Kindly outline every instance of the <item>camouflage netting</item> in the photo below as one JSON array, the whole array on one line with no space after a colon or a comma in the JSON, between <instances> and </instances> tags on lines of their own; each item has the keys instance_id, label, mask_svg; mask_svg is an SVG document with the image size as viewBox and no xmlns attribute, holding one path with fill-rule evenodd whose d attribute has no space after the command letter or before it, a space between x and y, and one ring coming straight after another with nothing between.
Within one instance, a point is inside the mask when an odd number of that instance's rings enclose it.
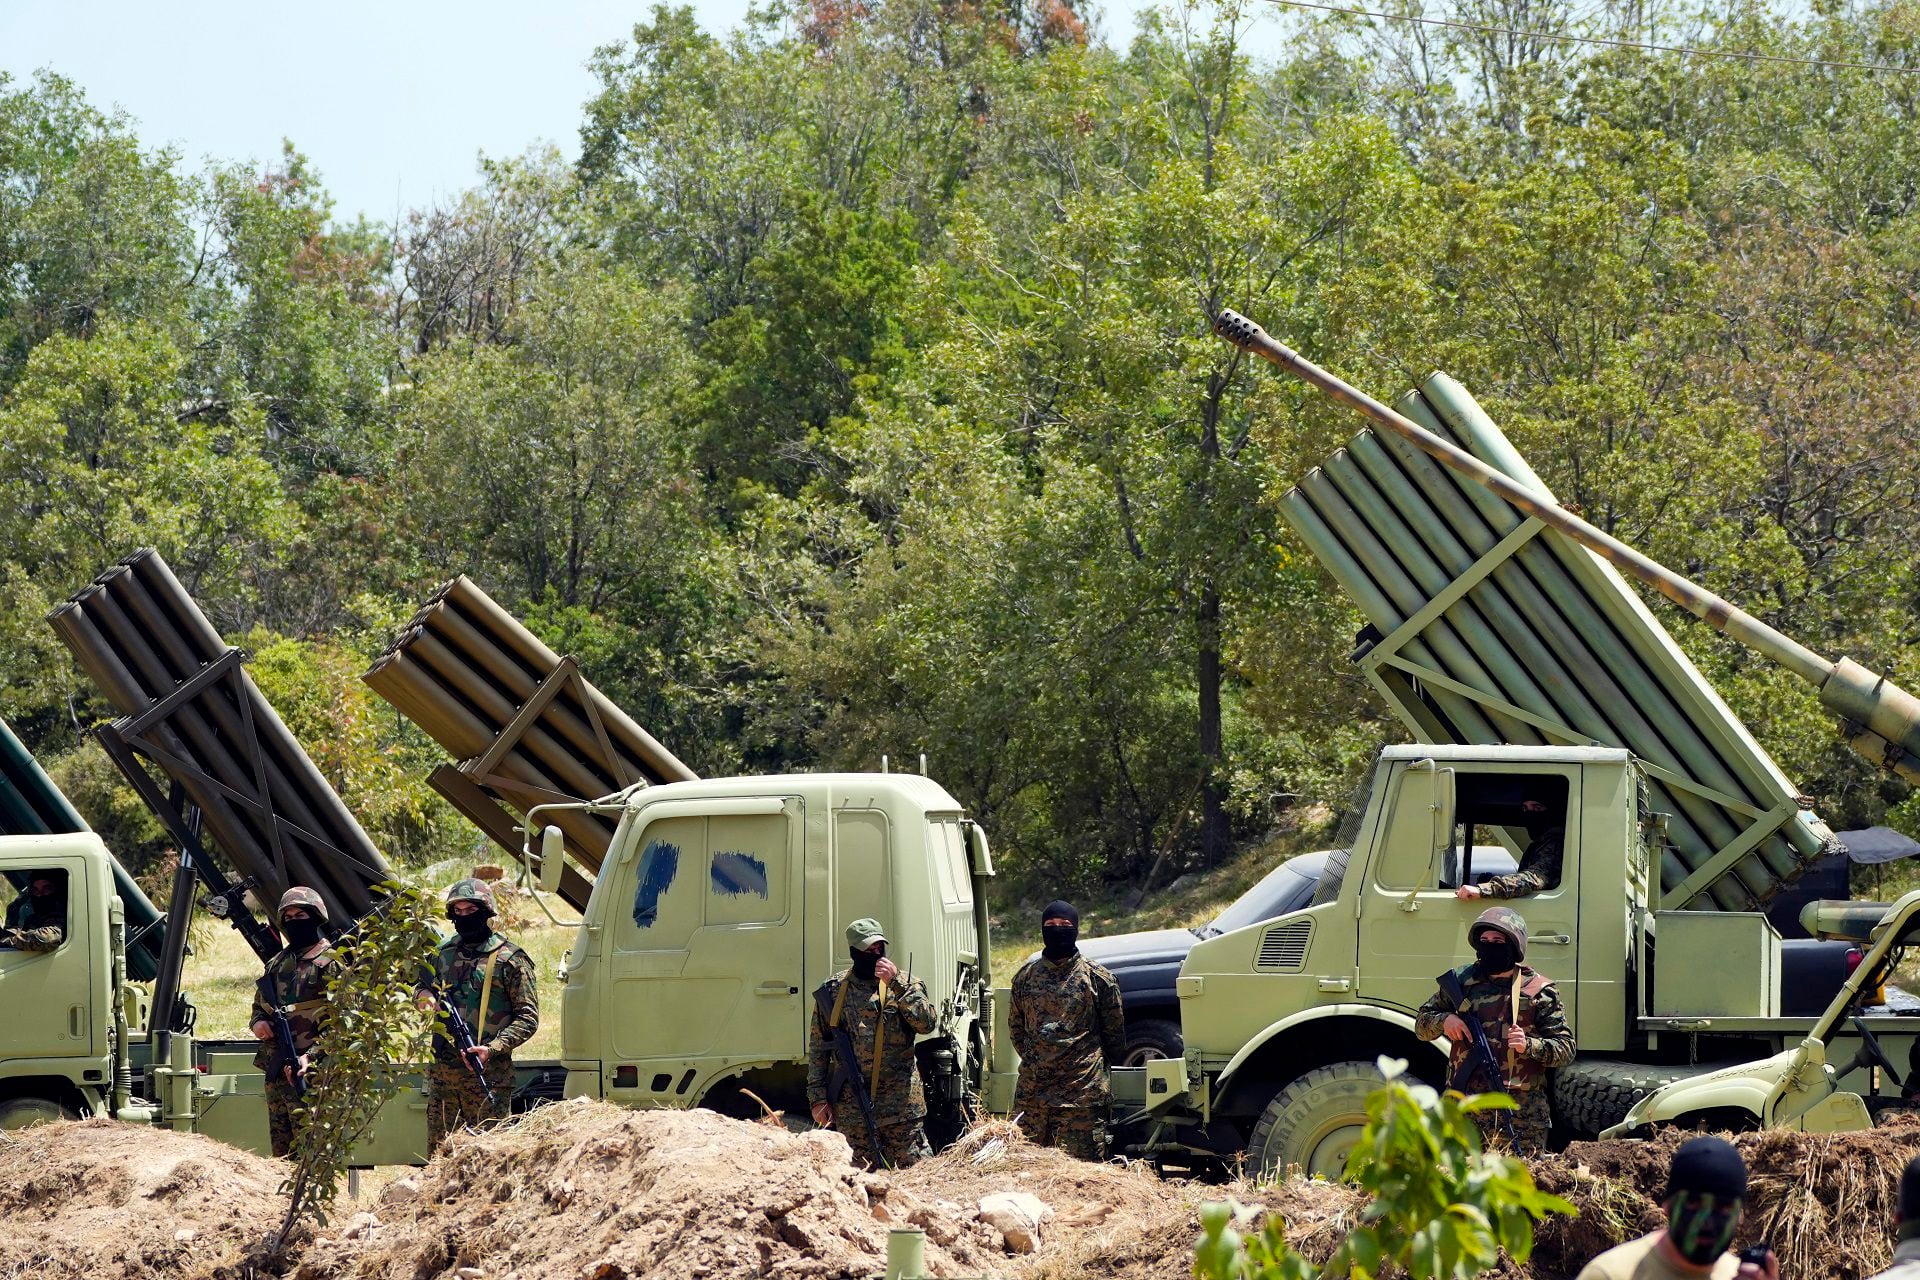
<instances>
[{"instance_id":1,"label":"camouflage netting","mask_svg":"<svg viewBox=\"0 0 1920 1280\"><path fill-rule=\"evenodd\" d=\"M278 1224L286 1202L277 1192L285 1176L282 1165L206 1138L91 1119L0 1135L0 1275L56 1280L67 1277L186 1278L208 1276L231 1265Z\"/></svg>"}]
</instances>

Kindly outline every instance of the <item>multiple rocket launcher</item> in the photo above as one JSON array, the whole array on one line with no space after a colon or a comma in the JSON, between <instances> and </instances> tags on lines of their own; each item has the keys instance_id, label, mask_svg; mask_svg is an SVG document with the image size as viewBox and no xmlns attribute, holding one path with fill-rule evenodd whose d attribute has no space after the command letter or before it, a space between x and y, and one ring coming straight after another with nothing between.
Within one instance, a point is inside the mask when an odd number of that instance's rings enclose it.
<instances>
[{"instance_id":1,"label":"multiple rocket launcher","mask_svg":"<svg viewBox=\"0 0 1920 1280\"><path fill-rule=\"evenodd\" d=\"M1912 779L1920 775L1920 703L1853 662L1826 660L1565 511L1464 388L1438 373L1390 409L1301 358L1242 317L1224 312L1218 332L1370 417L1385 430L1365 430L1282 498L1283 514L1371 622L1358 657L1369 679L1423 741L1469 744L1596 744L1628 747L1648 765L1652 809L1668 816L1660 874L1664 906L1752 910L1834 845L1830 834L1615 569L1624 567L1693 613L1818 685L1864 755ZM240 652L225 644L158 553L146 549L114 567L50 615L50 623L122 715L101 734L117 765L172 827L189 801L226 857L270 901L294 882L318 888L340 922L366 913L391 869L245 673ZM436 768L429 782L503 849L520 851L519 817L537 805L597 800L637 786L695 779L690 769L464 575L434 594L363 678L459 762ZM81 822L63 801L45 816L31 797L57 793L9 732L0 738L0 820L21 831ZM572 862L597 872L615 834L611 815L575 809L553 812ZM134 931L160 916L129 881L121 886ZM560 892L583 908L592 882L568 865ZM176 790L164 799L135 755L165 771Z\"/></svg>"}]
</instances>

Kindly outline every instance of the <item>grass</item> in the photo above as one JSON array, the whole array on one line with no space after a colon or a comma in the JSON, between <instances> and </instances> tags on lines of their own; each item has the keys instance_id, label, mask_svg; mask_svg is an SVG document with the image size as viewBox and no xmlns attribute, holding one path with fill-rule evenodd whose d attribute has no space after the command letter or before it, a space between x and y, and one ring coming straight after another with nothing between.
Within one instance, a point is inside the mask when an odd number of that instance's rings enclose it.
<instances>
[{"instance_id":1,"label":"grass","mask_svg":"<svg viewBox=\"0 0 1920 1280\"><path fill-rule=\"evenodd\" d=\"M1310 849L1324 847L1329 835L1322 827L1286 834L1240 852L1213 868L1193 874L1177 896L1162 887L1133 912L1124 910L1125 890L1081 902L1083 937L1156 929L1190 927L1206 923L1282 860ZM262 966L235 929L203 917L196 921L182 985L199 1010L196 1034L207 1039L248 1038L250 1006ZM502 932L534 958L541 990L542 1016L538 1032L516 1055L521 1060L558 1058L561 1050L561 1020L557 970L576 930L551 924L535 903L520 894L501 894ZM1039 910L1047 899L994 904L992 957L996 984L1005 984L1020 964L1040 947ZM470 868L466 860L449 860L408 877L437 896ZM563 921L577 920L577 914L557 900L548 900Z\"/></svg>"}]
</instances>

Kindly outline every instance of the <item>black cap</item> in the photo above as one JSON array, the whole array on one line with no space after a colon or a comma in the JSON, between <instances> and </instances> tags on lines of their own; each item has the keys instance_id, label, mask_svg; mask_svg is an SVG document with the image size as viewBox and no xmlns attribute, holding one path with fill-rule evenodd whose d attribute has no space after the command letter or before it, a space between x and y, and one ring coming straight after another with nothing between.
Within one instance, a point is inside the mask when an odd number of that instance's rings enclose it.
<instances>
[{"instance_id":1,"label":"black cap","mask_svg":"<svg viewBox=\"0 0 1920 1280\"><path fill-rule=\"evenodd\" d=\"M1747 1191L1747 1170L1736 1148L1723 1138L1707 1136L1689 1139L1677 1149L1670 1166L1667 1197L1682 1193L1709 1193L1724 1199L1744 1199Z\"/></svg>"},{"instance_id":2,"label":"black cap","mask_svg":"<svg viewBox=\"0 0 1920 1280\"><path fill-rule=\"evenodd\" d=\"M1047 920L1057 918L1067 919L1077 926L1080 921L1079 913L1073 905L1063 900L1054 900L1045 907L1040 915L1043 923Z\"/></svg>"},{"instance_id":3,"label":"black cap","mask_svg":"<svg viewBox=\"0 0 1920 1280\"><path fill-rule=\"evenodd\" d=\"M1901 1222L1920 1220L1920 1155L1908 1162L1900 1176L1898 1191L1898 1217Z\"/></svg>"}]
</instances>

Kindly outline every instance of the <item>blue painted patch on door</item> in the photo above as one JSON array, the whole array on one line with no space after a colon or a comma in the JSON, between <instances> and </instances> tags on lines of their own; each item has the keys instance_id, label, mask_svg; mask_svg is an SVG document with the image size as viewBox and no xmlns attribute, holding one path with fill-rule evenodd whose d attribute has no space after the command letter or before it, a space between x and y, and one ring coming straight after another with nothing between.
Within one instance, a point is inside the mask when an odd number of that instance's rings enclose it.
<instances>
[{"instance_id":1,"label":"blue painted patch on door","mask_svg":"<svg viewBox=\"0 0 1920 1280\"><path fill-rule=\"evenodd\" d=\"M657 920L659 900L670 887L677 875L681 852L676 845L662 840L649 843L643 852L639 872L639 881L632 912L634 923L641 928L649 928Z\"/></svg>"},{"instance_id":2,"label":"blue painted patch on door","mask_svg":"<svg viewBox=\"0 0 1920 1280\"><path fill-rule=\"evenodd\" d=\"M751 894L765 900L770 894L766 862L749 854L738 852L722 852L714 855L710 873L712 892L730 897Z\"/></svg>"}]
</instances>

